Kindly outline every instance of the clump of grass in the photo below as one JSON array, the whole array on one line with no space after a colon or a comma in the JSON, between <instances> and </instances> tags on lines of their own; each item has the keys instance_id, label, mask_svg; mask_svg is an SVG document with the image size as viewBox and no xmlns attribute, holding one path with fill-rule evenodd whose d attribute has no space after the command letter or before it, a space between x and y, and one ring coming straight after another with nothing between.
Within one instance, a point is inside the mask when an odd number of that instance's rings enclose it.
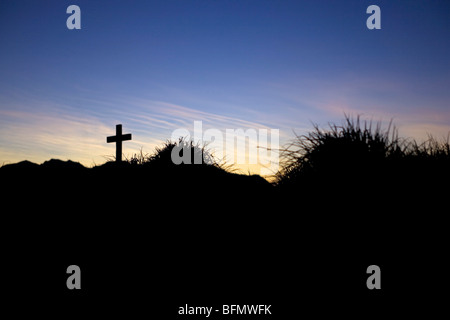
<instances>
[{"instance_id":1,"label":"clump of grass","mask_svg":"<svg viewBox=\"0 0 450 320\"><path fill-rule=\"evenodd\" d=\"M337 171L347 170L351 167L357 168L364 164L378 162L383 162L386 158L402 157L407 145L406 141L399 138L397 130L390 122L387 128L383 129L380 121L375 125L370 121L361 122L359 116L354 120L346 115L344 125L329 124L329 129L322 129L315 125L313 131L305 135L297 136L291 143L281 150L281 169L277 175L277 183L279 184L322 173L330 174Z\"/></svg>"},{"instance_id":2,"label":"clump of grass","mask_svg":"<svg viewBox=\"0 0 450 320\"><path fill-rule=\"evenodd\" d=\"M172 153L178 153L179 157L185 159L189 159L188 163L195 165L211 166L230 171L232 171L232 167L220 159L216 159L213 153L208 149L207 144L201 145L190 140L181 137L176 141L168 140L161 145L163 146L157 146L152 154L143 153L142 148L139 153L134 154L130 159L126 158L126 162L133 165L145 165L168 166L175 165L172 158ZM190 156L186 157L182 157L187 152Z\"/></svg>"},{"instance_id":3,"label":"clump of grass","mask_svg":"<svg viewBox=\"0 0 450 320\"><path fill-rule=\"evenodd\" d=\"M392 125L392 121L384 129L381 122L374 124L370 121L361 121L359 116L355 119L345 116L344 125L329 124L329 128L322 129L315 125L313 131L305 135L298 136L288 145L281 150L281 169L276 176L276 185L306 184L312 182L334 181L342 185L350 180L354 183L360 179L371 180L386 178L394 174L398 177L404 177L408 175L423 176L431 170L435 173L448 171L450 167L450 133L446 141L441 142L431 136L425 143L418 144L415 140L399 138L397 129Z\"/></svg>"},{"instance_id":4,"label":"clump of grass","mask_svg":"<svg viewBox=\"0 0 450 320\"><path fill-rule=\"evenodd\" d=\"M154 154L149 157L149 162L153 163L168 164L172 165L173 163L172 155L177 155L183 158L183 160L187 160L186 164L214 165L214 160L212 156L208 151L205 145L201 146L197 143L195 145L193 141L189 141L184 138L180 137L178 141L167 141L160 147L156 147ZM190 156L184 157L185 152Z\"/></svg>"},{"instance_id":5,"label":"clump of grass","mask_svg":"<svg viewBox=\"0 0 450 320\"><path fill-rule=\"evenodd\" d=\"M126 162L132 165L142 165L148 162L150 157L149 154L143 152L143 148L141 146L139 153L136 153L134 154L129 158L125 156L125 162Z\"/></svg>"},{"instance_id":6,"label":"clump of grass","mask_svg":"<svg viewBox=\"0 0 450 320\"><path fill-rule=\"evenodd\" d=\"M415 141L412 142L408 150L408 156L417 157L417 158L426 159L443 160L450 161L450 132L445 140L441 141L430 135L426 141L420 144Z\"/></svg>"}]
</instances>

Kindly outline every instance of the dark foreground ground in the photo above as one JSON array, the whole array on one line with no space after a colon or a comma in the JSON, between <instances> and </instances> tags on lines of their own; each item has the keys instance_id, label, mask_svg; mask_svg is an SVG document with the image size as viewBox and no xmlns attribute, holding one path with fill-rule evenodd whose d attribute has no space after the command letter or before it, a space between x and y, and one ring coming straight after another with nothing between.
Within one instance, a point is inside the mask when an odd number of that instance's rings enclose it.
<instances>
[{"instance_id":1,"label":"dark foreground ground","mask_svg":"<svg viewBox=\"0 0 450 320\"><path fill-rule=\"evenodd\" d=\"M448 173L441 175L432 174L382 182L352 175L352 181L319 182L299 189L274 187L260 177L233 175L213 167L192 165L167 168L106 165L90 169L71 163L51 161L39 166L25 163L0 168L2 191L2 312L10 309L17 318L41 315L57 319L89 317L108 318L203 319L206 315L178 315L179 306L213 307L212 319L259 319L326 318L337 317L356 319L416 316L431 318L434 313L447 313L449 264L448 259ZM270 305L271 315L222 315L222 305ZM68 265L78 265L81 270L81 290L69 290L66 285ZM369 290L366 285L368 265L378 265L381 270L381 290Z\"/></svg>"}]
</instances>

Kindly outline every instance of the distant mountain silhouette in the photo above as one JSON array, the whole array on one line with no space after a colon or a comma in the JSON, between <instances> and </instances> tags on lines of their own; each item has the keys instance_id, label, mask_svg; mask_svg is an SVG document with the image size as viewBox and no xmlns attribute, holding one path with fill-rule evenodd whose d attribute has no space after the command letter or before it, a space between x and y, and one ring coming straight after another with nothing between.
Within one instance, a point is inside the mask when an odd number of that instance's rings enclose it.
<instances>
[{"instance_id":1,"label":"distant mountain silhouette","mask_svg":"<svg viewBox=\"0 0 450 320\"><path fill-rule=\"evenodd\" d=\"M4 172L8 170L24 170L33 169L39 166L38 164L26 160L18 163L8 164L5 165L1 167L3 169L3 173Z\"/></svg>"},{"instance_id":2,"label":"distant mountain silhouette","mask_svg":"<svg viewBox=\"0 0 450 320\"><path fill-rule=\"evenodd\" d=\"M63 161L55 159L50 159L52 160L46 161L41 165L44 168L54 169L69 170L77 170L84 169L84 166L77 162L74 162L70 160L66 161Z\"/></svg>"}]
</instances>

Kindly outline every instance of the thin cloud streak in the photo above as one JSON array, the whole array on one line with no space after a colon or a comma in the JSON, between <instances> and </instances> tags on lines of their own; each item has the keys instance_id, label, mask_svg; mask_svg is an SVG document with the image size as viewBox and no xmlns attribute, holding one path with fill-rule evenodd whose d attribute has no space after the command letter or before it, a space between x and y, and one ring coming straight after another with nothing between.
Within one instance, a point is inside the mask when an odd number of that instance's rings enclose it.
<instances>
[{"instance_id":1,"label":"thin cloud streak","mask_svg":"<svg viewBox=\"0 0 450 320\"><path fill-rule=\"evenodd\" d=\"M66 114L62 116L59 114L30 112L20 111L0 110L1 123L0 132L0 159L1 163L5 163L14 162L26 159L32 161L41 162L53 157L73 160L82 162L89 165L94 161L99 161L97 154L107 154L108 150L97 137L105 136L108 128L95 119L80 118L72 115Z\"/></svg>"},{"instance_id":2,"label":"thin cloud streak","mask_svg":"<svg viewBox=\"0 0 450 320\"><path fill-rule=\"evenodd\" d=\"M1 124L0 135L0 163L14 162L26 159L37 162L41 162L53 157L78 161L88 166L104 162L106 156L111 156L114 152L113 146L105 144L105 137L114 134L114 125L121 122L124 126L124 130L133 134L133 140L124 144L124 153L128 157L142 149L146 153L152 153L155 146L170 138L173 131L180 128L193 129L194 121L203 121L204 129L213 128L222 130L225 136L225 129L272 129L266 125L239 118L212 113L165 102L131 98L124 98L110 101L90 99L89 110L81 111L69 105L59 105L45 101L34 101L35 109L20 106L0 109ZM99 113L96 108L99 104L108 105L108 112L100 121ZM120 107L127 104L133 112Z\"/></svg>"},{"instance_id":3,"label":"thin cloud streak","mask_svg":"<svg viewBox=\"0 0 450 320\"><path fill-rule=\"evenodd\" d=\"M267 91L271 93L271 101L282 101L271 109L266 104L264 111L245 106L247 111L237 115L202 110L198 107L186 106L168 102L122 95L110 96L106 99L100 99L91 91L87 97L77 97L71 104L52 101L28 94L20 99L14 99L14 104L2 101L0 111L0 162L13 162L27 159L39 162L54 157L76 160L86 165L105 162L104 156L113 156L115 146L106 144L105 137L114 134L114 124L122 123L125 131L133 133L133 140L124 144L124 153L128 157L142 149L146 153L152 153L155 146L170 138L174 130L184 128L192 132L195 121L202 121L204 131L211 128L220 130L225 134L225 129L280 129L280 146L295 138L295 134L304 134L311 130L313 122L323 126L330 122L341 122L345 113L352 115L361 115L363 119L388 122L392 119L400 131L400 135L425 140L428 133L438 137L447 135L450 128L450 114L444 101L433 101L434 107L424 108L423 101L415 101L413 96L409 96L411 88L405 85L385 81L380 83L372 79L357 81L351 77L335 83L325 82L319 87L313 79L305 80L301 83L288 85L267 84ZM382 99L382 104L375 95L368 98L360 93L370 89L385 97L390 95L391 99ZM236 105L227 109L223 103L219 103L223 110L236 110ZM215 105L207 110L218 110Z\"/></svg>"},{"instance_id":4,"label":"thin cloud streak","mask_svg":"<svg viewBox=\"0 0 450 320\"><path fill-rule=\"evenodd\" d=\"M394 125L399 129L400 135L406 138L413 138L421 141L427 138L429 134L438 137L447 135L450 130L450 110L449 99L444 98L424 97L416 93L417 85L407 84L394 80L347 76L343 76L341 80L323 81L321 86L316 85L317 80L309 79L296 84L287 85L283 84L271 84L272 88L278 91L280 96L287 100L286 104L291 104L292 108L286 107L285 116L298 114L312 118L311 122L324 126L331 122L340 124L346 114L352 116L360 115L363 120L381 121L387 124L392 120Z\"/></svg>"}]
</instances>

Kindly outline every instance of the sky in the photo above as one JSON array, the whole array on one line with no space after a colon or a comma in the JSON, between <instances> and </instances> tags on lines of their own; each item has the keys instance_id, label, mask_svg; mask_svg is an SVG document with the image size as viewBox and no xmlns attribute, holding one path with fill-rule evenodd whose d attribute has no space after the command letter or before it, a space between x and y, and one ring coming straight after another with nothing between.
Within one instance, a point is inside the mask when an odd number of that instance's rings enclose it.
<instances>
[{"instance_id":1,"label":"sky","mask_svg":"<svg viewBox=\"0 0 450 320\"><path fill-rule=\"evenodd\" d=\"M278 130L280 146L311 130L314 123L325 128L329 122L341 124L345 113L372 121L394 122L401 137L411 137L422 142L430 134L443 139L450 131L450 2L443 0L350 0L270 1L226 0L90 1L78 0L39 1L1 0L0 5L0 165L25 160L40 163L51 158L78 161L87 166L103 163L116 152L114 145L106 143L106 136L115 135L115 124L122 123L124 133L133 133L133 140L124 142L124 155L128 157L138 152L153 153L154 147L171 138L175 130L183 128L193 133L194 121L202 121L203 129L217 129L225 134L226 129L264 129L273 134ZM374 4L381 9L381 29L368 30L366 8ZM71 4L81 8L81 29L68 29L66 23L71 14L65 12ZM259 167L243 164L239 168L256 174Z\"/></svg>"}]
</instances>

